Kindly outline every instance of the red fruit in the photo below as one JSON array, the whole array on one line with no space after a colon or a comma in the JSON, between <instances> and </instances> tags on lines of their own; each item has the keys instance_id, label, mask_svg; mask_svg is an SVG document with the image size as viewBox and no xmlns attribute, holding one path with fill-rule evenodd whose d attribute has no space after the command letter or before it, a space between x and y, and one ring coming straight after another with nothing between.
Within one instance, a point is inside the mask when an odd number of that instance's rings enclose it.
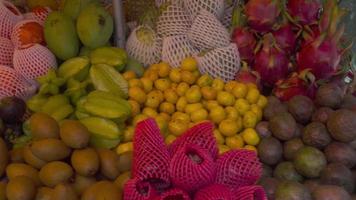
<instances>
[{"instance_id":1,"label":"red fruit","mask_svg":"<svg viewBox=\"0 0 356 200\"><path fill-rule=\"evenodd\" d=\"M255 37L248 28L244 27L239 27L234 30L232 37L232 41L237 45L240 56L241 59L251 64L253 62L254 58L254 50L256 46L256 39Z\"/></svg>"},{"instance_id":2,"label":"red fruit","mask_svg":"<svg viewBox=\"0 0 356 200\"><path fill-rule=\"evenodd\" d=\"M255 29L257 31L262 32L266 32L270 30L271 30L272 26L275 24L276 20L280 13L279 1L277 0L249 0L245 8L246 9L247 21L251 28Z\"/></svg>"},{"instance_id":3,"label":"red fruit","mask_svg":"<svg viewBox=\"0 0 356 200\"><path fill-rule=\"evenodd\" d=\"M312 99L314 99L317 90L317 86L315 82L314 81L314 76L307 70L299 74L297 73L293 73L288 79L282 80L276 83L276 85L273 91L274 95L278 97L280 100L284 101L288 101L293 97L299 95L307 96L311 98Z\"/></svg>"},{"instance_id":4,"label":"red fruit","mask_svg":"<svg viewBox=\"0 0 356 200\"><path fill-rule=\"evenodd\" d=\"M309 25L317 22L318 19L318 15L319 11L322 7L320 0L289 0L288 3L287 7L288 11L292 17L293 17L296 22L302 25Z\"/></svg>"},{"instance_id":5,"label":"red fruit","mask_svg":"<svg viewBox=\"0 0 356 200\"><path fill-rule=\"evenodd\" d=\"M271 34L267 34L264 38L264 43L262 48L257 54L255 60L254 68L260 75L263 83L268 86L272 86L279 80L284 79L288 75L289 69L288 64L289 66L289 60L285 52L279 48Z\"/></svg>"},{"instance_id":6,"label":"red fruit","mask_svg":"<svg viewBox=\"0 0 356 200\"><path fill-rule=\"evenodd\" d=\"M17 48L26 48L33 45L34 44L38 44L45 45L44 32L42 25L41 25L35 20L25 20L16 24L12 33L11 38L12 41Z\"/></svg>"},{"instance_id":7,"label":"red fruit","mask_svg":"<svg viewBox=\"0 0 356 200\"><path fill-rule=\"evenodd\" d=\"M262 88L261 83L261 78L258 72L250 70L246 64L245 62L243 66L240 70L236 75L235 80L242 83L252 83L257 85L260 89Z\"/></svg>"},{"instance_id":8,"label":"red fruit","mask_svg":"<svg viewBox=\"0 0 356 200\"><path fill-rule=\"evenodd\" d=\"M297 37L295 33L292 28L292 25L288 24L285 25L281 27L277 30L273 32L274 38L275 36L276 41L280 48L289 53L292 53L294 50L296 46L296 41Z\"/></svg>"}]
</instances>

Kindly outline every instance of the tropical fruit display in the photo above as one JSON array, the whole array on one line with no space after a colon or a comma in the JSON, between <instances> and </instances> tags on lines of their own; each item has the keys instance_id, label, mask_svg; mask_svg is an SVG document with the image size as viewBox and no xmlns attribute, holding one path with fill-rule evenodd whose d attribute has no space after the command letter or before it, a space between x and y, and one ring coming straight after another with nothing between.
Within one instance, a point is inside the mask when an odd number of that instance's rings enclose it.
<instances>
[{"instance_id":1,"label":"tropical fruit display","mask_svg":"<svg viewBox=\"0 0 356 200\"><path fill-rule=\"evenodd\" d=\"M355 193L355 180L353 174L355 174L355 158L356 154L354 142L356 138L355 109L356 98L354 96L345 94L344 90L334 83L330 83L322 86L316 91L316 100L314 101L308 97L302 95L298 95L283 103L273 96L268 97L269 101L264 113L265 121L259 123L256 128L258 133L262 138L260 143L257 148L262 163L264 163L264 175L259 184L265 188L269 199L287 199L291 198L300 199L321 199L325 198L326 193L333 199L350 199ZM330 193L326 192L330 188Z\"/></svg>"}]
</instances>

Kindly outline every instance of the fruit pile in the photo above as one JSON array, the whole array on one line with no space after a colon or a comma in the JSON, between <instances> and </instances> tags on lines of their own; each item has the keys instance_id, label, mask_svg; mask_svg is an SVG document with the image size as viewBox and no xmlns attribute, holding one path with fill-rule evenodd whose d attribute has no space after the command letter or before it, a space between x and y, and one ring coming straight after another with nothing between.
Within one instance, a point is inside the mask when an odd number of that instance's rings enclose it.
<instances>
[{"instance_id":1,"label":"fruit pile","mask_svg":"<svg viewBox=\"0 0 356 200\"><path fill-rule=\"evenodd\" d=\"M216 141L213 134L213 124L210 122L204 122L194 126L185 132L182 136L169 146L165 146L163 137L158 126L153 119L147 119L138 123L135 131L134 144L134 152L132 178L127 183L124 188L124 200L178 199L187 200L193 199L200 200L214 200L218 199L233 200L245 199L266 200L266 195L261 186L254 185L262 173L261 164L258 160L256 152L242 149L229 151L219 156Z\"/></svg>"},{"instance_id":2,"label":"fruit pile","mask_svg":"<svg viewBox=\"0 0 356 200\"><path fill-rule=\"evenodd\" d=\"M258 148L259 157L264 164L264 178L260 179L260 184L265 188L269 198L278 200L294 198L295 199L313 199L318 200L329 199L348 199L355 198L355 187L356 181L355 177L356 151L355 145L356 137L356 115L355 111L356 99L353 95L345 95L345 92L337 85L333 83L329 83L322 86L317 90L315 102L308 97L299 95L295 96L285 103L280 102L276 97L269 97L269 102L264 112L264 116L267 121L260 122L257 126L257 131L262 138Z\"/></svg>"},{"instance_id":3,"label":"fruit pile","mask_svg":"<svg viewBox=\"0 0 356 200\"><path fill-rule=\"evenodd\" d=\"M195 59L191 58L187 58L182 61L180 68L171 68L167 63L163 62L150 66L144 73L142 78L137 77L131 72L127 72L123 74L129 84L129 100L132 110L132 118L131 127L127 128L132 131L125 132L125 140L131 140L133 127L141 120L150 117L156 119L168 145L188 129L197 123L207 120L212 121L216 126L214 134L218 142L221 153L231 149L243 148L252 149L259 143L260 139L254 129L256 125L262 118L263 109L267 104L267 98L261 94L255 85L251 84L244 84L234 81L230 81L225 84L221 79L213 79L208 74L202 75L199 73Z\"/></svg>"}]
</instances>

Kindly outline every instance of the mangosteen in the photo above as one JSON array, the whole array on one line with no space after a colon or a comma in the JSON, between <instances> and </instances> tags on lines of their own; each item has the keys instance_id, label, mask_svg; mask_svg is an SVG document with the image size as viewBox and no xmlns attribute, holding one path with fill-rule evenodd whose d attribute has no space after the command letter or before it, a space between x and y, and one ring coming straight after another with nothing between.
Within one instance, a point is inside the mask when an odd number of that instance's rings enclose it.
<instances>
[{"instance_id":1,"label":"mangosteen","mask_svg":"<svg viewBox=\"0 0 356 200\"><path fill-rule=\"evenodd\" d=\"M0 118L6 123L7 123L11 124L20 122L22 118L26 111L26 104L22 99L15 97L5 97L0 100Z\"/></svg>"},{"instance_id":2,"label":"mangosteen","mask_svg":"<svg viewBox=\"0 0 356 200\"><path fill-rule=\"evenodd\" d=\"M273 96L269 96L268 99L268 103L264 110L264 118L268 120L269 120L274 116L280 113L287 112L288 110L287 106L285 104L281 103L279 99L277 97Z\"/></svg>"},{"instance_id":3,"label":"mangosteen","mask_svg":"<svg viewBox=\"0 0 356 200\"><path fill-rule=\"evenodd\" d=\"M269 128L271 131L274 137L284 141L289 140L295 137L295 136L297 125L296 121L290 113L284 112L285 113L280 113L277 115L271 118L270 122L269 123Z\"/></svg>"},{"instance_id":4,"label":"mangosteen","mask_svg":"<svg viewBox=\"0 0 356 200\"><path fill-rule=\"evenodd\" d=\"M356 113L346 109L340 109L331 114L331 115L327 122L327 126L329 131L334 139L339 141L342 142L348 142L352 141L356 139Z\"/></svg>"},{"instance_id":5,"label":"mangosteen","mask_svg":"<svg viewBox=\"0 0 356 200\"><path fill-rule=\"evenodd\" d=\"M304 145L303 141L299 138L295 138L291 140L285 142L283 146L283 151L284 157L285 159L290 161L294 159L295 156L299 149L300 149L305 146Z\"/></svg>"},{"instance_id":6,"label":"mangosteen","mask_svg":"<svg viewBox=\"0 0 356 200\"><path fill-rule=\"evenodd\" d=\"M274 165L278 163L281 160L283 151L282 145L280 142L280 141L273 137L268 137L270 138L263 138L258 146L258 154L262 162L269 165Z\"/></svg>"},{"instance_id":7,"label":"mangosteen","mask_svg":"<svg viewBox=\"0 0 356 200\"><path fill-rule=\"evenodd\" d=\"M317 187L312 194L313 199L316 200L351 200L351 196L349 195L345 189L339 186L333 185L321 185Z\"/></svg>"},{"instance_id":8,"label":"mangosteen","mask_svg":"<svg viewBox=\"0 0 356 200\"><path fill-rule=\"evenodd\" d=\"M321 175L321 179L320 177L321 183L322 183L326 185L336 185L342 187L351 194L354 190L354 182L351 170L342 164L338 163L331 163L326 166L326 168L322 171Z\"/></svg>"},{"instance_id":9,"label":"mangosteen","mask_svg":"<svg viewBox=\"0 0 356 200\"><path fill-rule=\"evenodd\" d=\"M282 181L277 187L275 194L275 200L288 200L286 199L295 200L312 200L311 195L308 189L302 184L298 182L294 181Z\"/></svg>"},{"instance_id":10,"label":"mangosteen","mask_svg":"<svg viewBox=\"0 0 356 200\"><path fill-rule=\"evenodd\" d=\"M344 93L342 89L337 85L332 83L328 83L320 86L316 94L315 100L318 105L328 107L335 109L335 108L339 108L341 104L344 97Z\"/></svg>"},{"instance_id":11,"label":"mangosteen","mask_svg":"<svg viewBox=\"0 0 356 200\"><path fill-rule=\"evenodd\" d=\"M302 136L304 144L309 145L315 147L319 149L323 149L331 142L331 138L326 127L323 123L319 122L312 122L305 127L303 131L303 136Z\"/></svg>"},{"instance_id":12,"label":"mangosteen","mask_svg":"<svg viewBox=\"0 0 356 200\"><path fill-rule=\"evenodd\" d=\"M326 158L328 162L332 162L344 164L345 166L349 168L353 168L356 164L356 151L347 144L339 142L332 142L326 147L324 151Z\"/></svg>"},{"instance_id":13,"label":"mangosteen","mask_svg":"<svg viewBox=\"0 0 356 200\"><path fill-rule=\"evenodd\" d=\"M315 122L320 122L326 124L328 119L329 119L329 117L334 111L334 110L328 107L321 107L317 109L314 113L312 117L312 121Z\"/></svg>"},{"instance_id":14,"label":"mangosteen","mask_svg":"<svg viewBox=\"0 0 356 200\"><path fill-rule=\"evenodd\" d=\"M316 148L308 146L305 146L300 149L297 153L293 162L296 169L300 174L308 178L317 178L320 176L321 172L326 166L327 162L325 157L323 153L319 150Z\"/></svg>"},{"instance_id":15,"label":"mangosteen","mask_svg":"<svg viewBox=\"0 0 356 200\"><path fill-rule=\"evenodd\" d=\"M297 95L290 99L290 100L288 103L288 109L289 111L293 116L296 120L298 122L302 124L305 124L309 122L311 118L314 111L314 104L312 100L308 97L301 95Z\"/></svg>"},{"instance_id":16,"label":"mangosteen","mask_svg":"<svg viewBox=\"0 0 356 200\"><path fill-rule=\"evenodd\" d=\"M287 180L301 182L303 181L303 177L297 172L292 162L280 162L276 167L274 171L274 177L283 180Z\"/></svg>"}]
</instances>

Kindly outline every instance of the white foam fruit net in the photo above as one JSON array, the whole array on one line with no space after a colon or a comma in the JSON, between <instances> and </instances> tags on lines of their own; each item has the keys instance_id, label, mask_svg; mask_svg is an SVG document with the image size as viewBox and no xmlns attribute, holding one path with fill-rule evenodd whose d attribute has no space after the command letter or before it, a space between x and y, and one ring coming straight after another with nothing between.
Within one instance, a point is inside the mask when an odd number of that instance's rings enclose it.
<instances>
[{"instance_id":1,"label":"white foam fruit net","mask_svg":"<svg viewBox=\"0 0 356 200\"><path fill-rule=\"evenodd\" d=\"M205 10L213 14L219 19L221 19L223 16L225 4L225 0L183 0L183 3L184 7L189 13L191 17L191 19L195 19L195 18L199 13L201 10Z\"/></svg>"},{"instance_id":2,"label":"white foam fruit net","mask_svg":"<svg viewBox=\"0 0 356 200\"><path fill-rule=\"evenodd\" d=\"M164 38L163 42L162 55L162 60L170 64L170 66L175 67L179 67L181 63L182 60L187 57L194 55L198 53L198 51L189 41L186 35L180 35L176 36L173 36Z\"/></svg>"},{"instance_id":3,"label":"white foam fruit net","mask_svg":"<svg viewBox=\"0 0 356 200\"><path fill-rule=\"evenodd\" d=\"M229 28L231 24L232 20L233 11L234 7L233 6L229 6L228 8L227 6L224 12L224 15L221 21L223 25L227 28Z\"/></svg>"},{"instance_id":4,"label":"white foam fruit net","mask_svg":"<svg viewBox=\"0 0 356 200\"><path fill-rule=\"evenodd\" d=\"M142 63L147 66L155 63L159 62L161 58L162 46L162 39L157 35L153 29L147 26L139 26L133 30L128 39L126 45L127 54L136 59Z\"/></svg>"},{"instance_id":5,"label":"white foam fruit net","mask_svg":"<svg viewBox=\"0 0 356 200\"><path fill-rule=\"evenodd\" d=\"M37 20L31 19L27 19L29 20L23 20L17 23L14 27L11 36L11 40L13 43L15 48L26 48L27 46L31 46L34 43L42 43L44 39L43 27L42 26ZM25 29L26 25L30 25L32 30L29 30ZM30 43L31 44L26 44L26 43Z\"/></svg>"},{"instance_id":6,"label":"white foam fruit net","mask_svg":"<svg viewBox=\"0 0 356 200\"><path fill-rule=\"evenodd\" d=\"M209 52L202 56L195 56L198 63L199 69L202 74L206 73L210 75L214 78L220 78L225 81L233 80L236 74L240 68L240 59L238 51L236 44L231 43L229 46L215 49Z\"/></svg>"},{"instance_id":7,"label":"white foam fruit net","mask_svg":"<svg viewBox=\"0 0 356 200\"><path fill-rule=\"evenodd\" d=\"M38 8L34 8L31 12L24 14L25 19L35 20L41 24L42 25L44 25L45 21L47 17L52 11L49 7L36 7Z\"/></svg>"},{"instance_id":8,"label":"white foam fruit net","mask_svg":"<svg viewBox=\"0 0 356 200\"><path fill-rule=\"evenodd\" d=\"M10 37L12 30L16 23L23 19L23 16L19 10L11 3L7 1L0 0L0 37L10 38Z\"/></svg>"},{"instance_id":9,"label":"white foam fruit net","mask_svg":"<svg viewBox=\"0 0 356 200\"><path fill-rule=\"evenodd\" d=\"M192 44L202 50L208 50L228 46L230 42L230 36L227 30L215 16L209 12L202 10L198 16L197 16L188 32L188 37Z\"/></svg>"},{"instance_id":10,"label":"white foam fruit net","mask_svg":"<svg viewBox=\"0 0 356 200\"><path fill-rule=\"evenodd\" d=\"M34 44L34 45L28 48L22 49L16 49L14 52L13 62L14 68L19 74L23 76L26 80L31 81L37 78L46 74L51 69L55 69L57 66L56 58L51 52L50 50L43 46L38 44Z\"/></svg>"},{"instance_id":11,"label":"white foam fruit net","mask_svg":"<svg viewBox=\"0 0 356 200\"><path fill-rule=\"evenodd\" d=\"M0 99L6 97L11 96L15 96L23 99L27 99L28 98L35 93L36 88L34 85L30 85L27 81L12 68L8 67L9 66L0 65Z\"/></svg>"},{"instance_id":12,"label":"white foam fruit net","mask_svg":"<svg viewBox=\"0 0 356 200\"><path fill-rule=\"evenodd\" d=\"M157 24L157 33L162 37L167 37L177 35L185 34L191 26L191 22L189 14L185 12L185 11L180 5L176 4L169 5L166 9L158 19Z\"/></svg>"},{"instance_id":13,"label":"white foam fruit net","mask_svg":"<svg viewBox=\"0 0 356 200\"><path fill-rule=\"evenodd\" d=\"M12 60L14 51L14 47L11 41L11 40L8 39L3 37L0 37L0 65L12 66Z\"/></svg>"},{"instance_id":14,"label":"white foam fruit net","mask_svg":"<svg viewBox=\"0 0 356 200\"><path fill-rule=\"evenodd\" d=\"M155 3L157 7L159 7L163 4L169 3L173 3L177 5L183 6L183 0L155 0Z\"/></svg>"}]
</instances>

